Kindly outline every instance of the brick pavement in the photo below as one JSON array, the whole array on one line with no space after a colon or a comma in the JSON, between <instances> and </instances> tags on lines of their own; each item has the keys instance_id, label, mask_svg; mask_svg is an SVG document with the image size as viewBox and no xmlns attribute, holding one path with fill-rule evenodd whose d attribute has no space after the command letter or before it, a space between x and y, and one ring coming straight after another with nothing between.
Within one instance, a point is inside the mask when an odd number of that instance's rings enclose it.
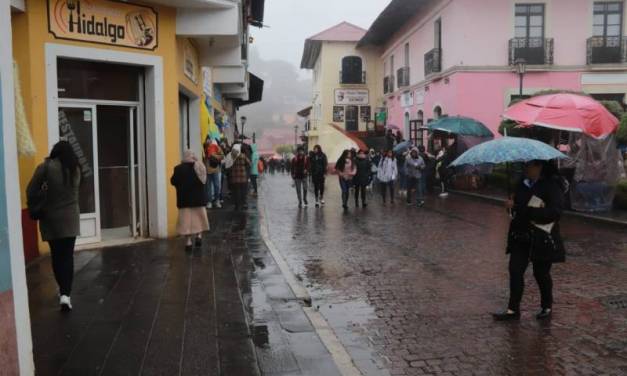
<instances>
[{"instance_id":1,"label":"brick pavement","mask_svg":"<svg viewBox=\"0 0 627 376\"><path fill-rule=\"evenodd\" d=\"M430 197L425 208L408 207L403 203L381 207L377 196L366 209L351 207L347 214L341 211L336 177L328 177L327 207L297 210L295 195L287 177L278 175L266 180L263 187L263 198L273 242L281 251L293 270L310 291L313 301L330 323L365 375L627 375L627 307L611 308L611 297L623 297L627 302L627 230L569 218L561 221L568 251L568 263L556 265L553 272L555 284L555 315L550 323L539 323L532 317L539 305L538 291L530 272L527 273L527 285L521 323L494 323L488 313L505 307L507 296L507 260L504 250L508 218L500 207L483 202L452 196L445 200Z\"/></svg>"}]
</instances>

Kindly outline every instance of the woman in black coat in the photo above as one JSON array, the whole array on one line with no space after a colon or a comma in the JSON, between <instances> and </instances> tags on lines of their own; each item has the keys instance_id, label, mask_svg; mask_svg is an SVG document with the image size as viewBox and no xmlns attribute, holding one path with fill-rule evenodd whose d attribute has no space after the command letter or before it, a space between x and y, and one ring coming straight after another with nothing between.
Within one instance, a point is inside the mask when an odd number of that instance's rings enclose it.
<instances>
[{"instance_id":1,"label":"woman in black coat","mask_svg":"<svg viewBox=\"0 0 627 376\"><path fill-rule=\"evenodd\" d=\"M361 194L362 205L364 208L367 207L366 198L366 187L370 184L371 180L372 168L372 164L368 156L364 150L360 150L355 160L356 168L356 174L353 179L353 183L355 188L355 206L358 207L359 205L359 198Z\"/></svg>"},{"instance_id":2,"label":"woman in black coat","mask_svg":"<svg viewBox=\"0 0 627 376\"><path fill-rule=\"evenodd\" d=\"M533 273L539 288L541 296L541 311L536 315L536 319L547 319L551 317L553 300L553 284L550 272L553 263L560 263L565 261L565 251L559 225L565 194L565 188L553 164L545 161L530 161L525 166L525 177L518 186L512 200L507 201L506 206L511 211L512 217L508 236L507 251L510 256L509 264L510 284L510 296L508 308L505 312L493 314L493 318L498 321L516 320L520 319L520 303L522 298L524 286L524 275L530 261L533 265Z\"/></svg>"}]
</instances>

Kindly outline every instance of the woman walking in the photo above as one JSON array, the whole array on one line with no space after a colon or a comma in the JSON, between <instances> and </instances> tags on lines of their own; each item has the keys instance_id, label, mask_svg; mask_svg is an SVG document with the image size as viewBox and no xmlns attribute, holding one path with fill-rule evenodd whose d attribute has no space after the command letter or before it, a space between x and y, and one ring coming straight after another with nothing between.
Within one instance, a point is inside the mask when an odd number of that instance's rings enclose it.
<instances>
[{"instance_id":1,"label":"woman walking","mask_svg":"<svg viewBox=\"0 0 627 376\"><path fill-rule=\"evenodd\" d=\"M348 202L350 189L352 182L353 178L356 174L356 167L354 161L354 156L350 150L345 150L340 157L336 163L335 169L339 176L339 181L342 194L342 206L345 210L348 209Z\"/></svg>"},{"instance_id":2,"label":"woman walking","mask_svg":"<svg viewBox=\"0 0 627 376\"><path fill-rule=\"evenodd\" d=\"M565 251L560 233L559 223L565 194L565 189L554 165L549 162L541 161L533 161L525 164L525 177L518 187L512 199L506 202L507 209L511 211L512 217L508 237L507 251L510 255L509 265L510 285L510 296L507 311L493 314L493 318L498 321L520 320L520 303L523 295L524 283L524 275L529 263L533 263L533 273L539 288L541 297L541 309L535 317L540 320L550 318L552 313L553 295L553 285L550 272L553 263L565 262Z\"/></svg>"},{"instance_id":3,"label":"woman walking","mask_svg":"<svg viewBox=\"0 0 627 376\"><path fill-rule=\"evenodd\" d=\"M308 206L307 193L307 183L309 172L309 158L305 153L304 146L299 146L297 149L297 153L290 164L291 170L291 174L297 194L299 208L306 207Z\"/></svg>"},{"instance_id":4,"label":"woman walking","mask_svg":"<svg viewBox=\"0 0 627 376\"><path fill-rule=\"evenodd\" d=\"M241 144L235 144L231 150L230 173L230 181L232 188L232 196L235 206L235 210L247 209L247 203L246 203L248 188L248 173L251 163L247 156L241 151Z\"/></svg>"},{"instance_id":5,"label":"woman walking","mask_svg":"<svg viewBox=\"0 0 627 376\"><path fill-rule=\"evenodd\" d=\"M315 145L312 153L310 159L311 178L314 188L314 195L316 208L324 204L324 188L328 162L327 157L323 152L320 145Z\"/></svg>"},{"instance_id":6,"label":"woman walking","mask_svg":"<svg viewBox=\"0 0 627 376\"><path fill-rule=\"evenodd\" d=\"M53 272L59 288L60 307L63 312L72 310L71 296L74 268L74 250L76 238L80 233L79 187L81 178L78 160L70 144L66 141L59 141L53 148L49 156L42 164L38 166L27 188L27 197L33 197L42 189L47 190L47 194L43 216L40 220L40 231L43 240L49 243L51 254Z\"/></svg>"},{"instance_id":7,"label":"woman walking","mask_svg":"<svg viewBox=\"0 0 627 376\"><path fill-rule=\"evenodd\" d=\"M407 176L407 194L406 201L408 205L411 205L412 190L416 192L416 206L421 207L424 205L424 195L423 172L425 168L425 163L419 153L418 149L414 147L409 154L405 162L405 168Z\"/></svg>"},{"instance_id":8,"label":"woman walking","mask_svg":"<svg viewBox=\"0 0 627 376\"><path fill-rule=\"evenodd\" d=\"M362 207L367 207L366 198L366 189L370 183L371 179L371 168L372 164L368 156L364 150L360 150L357 155L355 162L356 168L356 174L353 180L355 189L355 206L359 208L359 197L361 193Z\"/></svg>"},{"instance_id":9,"label":"woman walking","mask_svg":"<svg viewBox=\"0 0 627 376\"><path fill-rule=\"evenodd\" d=\"M384 205L386 202L386 190L389 190L390 194L390 200L393 205L394 201L394 184L398 174L397 162L396 161L392 150L388 150L384 155L380 162L378 167L377 178L380 183L381 192Z\"/></svg>"},{"instance_id":10,"label":"woman walking","mask_svg":"<svg viewBox=\"0 0 627 376\"><path fill-rule=\"evenodd\" d=\"M185 236L187 240L185 248L186 252L191 252L194 245L198 248L202 245L202 233L209 230L209 225L207 215L205 208L209 200L205 185L207 182L207 172L203 163L199 161L194 153L190 150L186 150L182 161L179 165L175 167L174 172L171 178L171 183L176 189L178 214L177 231L180 236ZM195 238L195 244L193 244L192 238Z\"/></svg>"}]
</instances>

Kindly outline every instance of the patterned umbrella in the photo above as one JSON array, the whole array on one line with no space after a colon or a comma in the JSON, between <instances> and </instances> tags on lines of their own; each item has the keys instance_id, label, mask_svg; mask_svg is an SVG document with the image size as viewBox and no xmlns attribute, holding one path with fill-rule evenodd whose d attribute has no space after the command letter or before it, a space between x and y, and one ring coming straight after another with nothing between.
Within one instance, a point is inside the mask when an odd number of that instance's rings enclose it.
<instances>
[{"instance_id":1,"label":"patterned umbrella","mask_svg":"<svg viewBox=\"0 0 627 376\"><path fill-rule=\"evenodd\" d=\"M564 159L568 157L554 148L542 142L532 139L513 137L504 137L499 139L486 142L471 148L451 163L452 167L464 165L496 164L514 162L525 162L533 160L541 160Z\"/></svg>"}]
</instances>

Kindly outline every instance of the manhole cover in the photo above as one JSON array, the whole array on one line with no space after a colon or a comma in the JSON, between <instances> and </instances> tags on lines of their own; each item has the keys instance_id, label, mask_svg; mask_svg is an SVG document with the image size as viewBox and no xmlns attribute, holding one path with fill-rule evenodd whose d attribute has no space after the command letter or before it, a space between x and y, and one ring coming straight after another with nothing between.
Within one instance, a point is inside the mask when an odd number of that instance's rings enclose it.
<instances>
[{"instance_id":1,"label":"manhole cover","mask_svg":"<svg viewBox=\"0 0 627 376\"><path fill-rule=\"evenodd\" d=\"M627 295L619 295L617 296L612 296L606 297L601 299L601 301L607 308L612 309L627 309Z\"/></svg>"}]
</instances>

